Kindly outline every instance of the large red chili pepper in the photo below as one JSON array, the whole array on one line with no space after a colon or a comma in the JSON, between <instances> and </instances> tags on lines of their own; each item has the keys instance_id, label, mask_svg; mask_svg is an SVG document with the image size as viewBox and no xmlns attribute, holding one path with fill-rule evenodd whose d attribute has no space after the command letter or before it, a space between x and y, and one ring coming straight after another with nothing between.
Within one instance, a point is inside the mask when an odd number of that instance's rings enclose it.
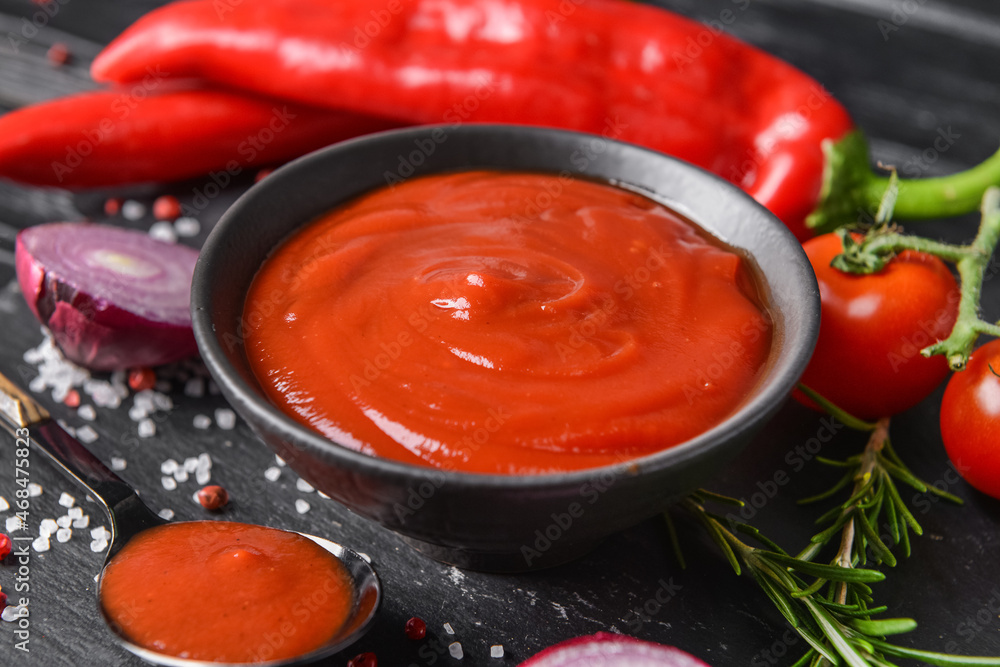
<instances>
[{"instance_id":1,"label":"large red chili pepper","mask_svg":"<svg viewBox=\"0 0 1000 667\"><path fill-rule=\"evenodd\" d=\"M125 90L89 92L34 105L0 116L0 176L31 184L69 188L109 186L127 183L178 180L220 170L235 173L251 166L286 160L342 139L392 127L389 121L261 97L249 93L173 87L151 80L150 84Z\"/></svg>"},{"instance_id":2,"label":"large red chili pepper","mask_svg":"<svg viewBox=\"0 0 1000 667\"><path fill-rule=\"evenodd\" d=\"M325 0L195 0L175 3L148 14L117 39L96 59L91 72L97 80L129 82L158 65L175 76L196 77L303 102L399 118L411 123L483 121L546 125L599 133L643 145L689 160L738 184L787 223L800 238L810 235L803 224L823 228L856 219L859 208L874 210L888 182L870 171L866 143L841 105L814 80L780 60L723 34L719 29L690 21L653 7L617 0L358 0L331 3ZM903 182L897 202L897 218L935 217L975 210L987 184L1000 182L1000 152L975 170L943 179Z\"/></svg>"}]
</instances>

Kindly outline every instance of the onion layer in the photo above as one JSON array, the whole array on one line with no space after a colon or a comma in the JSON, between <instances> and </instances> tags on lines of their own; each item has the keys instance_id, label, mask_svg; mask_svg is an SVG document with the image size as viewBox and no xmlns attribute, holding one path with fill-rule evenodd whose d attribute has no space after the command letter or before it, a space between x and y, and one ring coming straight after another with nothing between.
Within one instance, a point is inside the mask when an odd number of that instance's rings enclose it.
<instances>
[{"instance_id":1,"label":"onion layer","mask_svg":"<svg viewBox=\"0 0 1000 667\"><path fill-rule=\"evenodd\" d=\"M197 350L192 330L189 304L191 283L197 252L188 247L160 242L141 232L97 224L63 222L35 226L20 231L16 246L16 268L19 286L33 313L49 330L67 358L92 370L114 370L140 366L156 366L193 355Z\"/></svg>"},{"instance_id":2,"label":"onion layer","mask_svg":"<svg viewBox=\"0 0 1000 667\"><path fill-rule=\"evenodd\" d=\"M639 640L629 636L600 632L593 635L574 638L549 647L521 664L520 667L708 667L706 664L685 652L673 647Z\"/></svg>"}]
</instances>

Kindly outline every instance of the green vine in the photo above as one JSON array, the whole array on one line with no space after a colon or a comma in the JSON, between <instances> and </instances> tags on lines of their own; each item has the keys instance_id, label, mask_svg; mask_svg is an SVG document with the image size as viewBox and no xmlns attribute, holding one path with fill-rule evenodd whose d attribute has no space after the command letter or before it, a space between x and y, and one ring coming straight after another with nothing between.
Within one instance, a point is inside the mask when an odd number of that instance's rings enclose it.
<instances>
[{"instance_id":1,"label":"green vine","mask_svg":"<svg viewBox=\"0 0 1000 667\"><path fill-rule=\"evenodd\" d=\"M860 241L847 229L838 230L844 247L843 253L834 258L832 265L841 271L857 274L867 274L879 271L897 254L904 250L913 250L933 255L956 265L961 284L961 290L957 319L949 336L921 350L923 356L944 355L953 371L964 370L979 334L1000 337L1000 325L982 320L980 313L980 299L987 268L1000 238L1000 187L987 188L981 206L982 219L977 235L969 245L960 246L903 234L885 224L891 216L897 195L890 180L874 226Z\"/></svg>"}]
</instances>

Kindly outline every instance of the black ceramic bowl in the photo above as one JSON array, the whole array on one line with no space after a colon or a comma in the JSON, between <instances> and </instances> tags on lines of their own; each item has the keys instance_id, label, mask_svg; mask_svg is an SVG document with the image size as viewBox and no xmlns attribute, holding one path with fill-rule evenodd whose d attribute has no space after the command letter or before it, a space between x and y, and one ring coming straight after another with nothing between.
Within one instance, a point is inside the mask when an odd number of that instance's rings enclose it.
<instances>
[{"instance_id":1,"label":"black ceramic bowl","mask_svg":"<svg viewBox=\"0 0 1000 667\"><path fill-rule=\"evenodd\" d=\"M206 242L195 271L192 296L194 330L202 357L227 398L258 435L303 478L352 510L401 534L411 545L434 558L472 569L520 571L556 565L585 553L605 537L653 515L698 486L735 456L788 396L811 355L819 326L819 297L815 279L801 247L778 219L728 182L684 162L643 148L591 135L522 126L466 125L451 127L422 127L367 136L323 149L288 164L254 186L227 211ZM745 250L757 263L777 329L765 377L737 411L714 428L683 444L628 463L579 472L533 476L505 476L448 472L367 456L341 446L284 415L264 397L246 361L241 326L245 296L256 272L269 253L295 229L344 202L397 178L474 168L558 172L605 180L638 190L676 210L733 247Z\"/></svg>"}]
</instances>

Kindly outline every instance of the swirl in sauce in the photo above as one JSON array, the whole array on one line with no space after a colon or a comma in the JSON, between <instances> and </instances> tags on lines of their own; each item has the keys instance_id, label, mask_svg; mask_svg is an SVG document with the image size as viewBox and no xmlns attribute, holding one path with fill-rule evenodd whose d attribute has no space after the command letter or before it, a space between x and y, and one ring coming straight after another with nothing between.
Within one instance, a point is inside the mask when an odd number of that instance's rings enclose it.
<instances>
[{"instance_id":1,"label":"swirl in sauce","mask_svg":"<svg viewBox=\"0 0 1000 667\"><path fill-rule=\"evenodd\" d=\"M563 176L479 171L423 177L365 195L304 227L274 252L257 274L245 305L246 350L255 374L271 400L289 415L342 444L362 452L417 464L482 473L525 474L589 468L646 455L692 438L722 421L738 407L759 380L771 347L772 325L744 259L659 203L615 186Z\"/></svg>"}]
</instances>

